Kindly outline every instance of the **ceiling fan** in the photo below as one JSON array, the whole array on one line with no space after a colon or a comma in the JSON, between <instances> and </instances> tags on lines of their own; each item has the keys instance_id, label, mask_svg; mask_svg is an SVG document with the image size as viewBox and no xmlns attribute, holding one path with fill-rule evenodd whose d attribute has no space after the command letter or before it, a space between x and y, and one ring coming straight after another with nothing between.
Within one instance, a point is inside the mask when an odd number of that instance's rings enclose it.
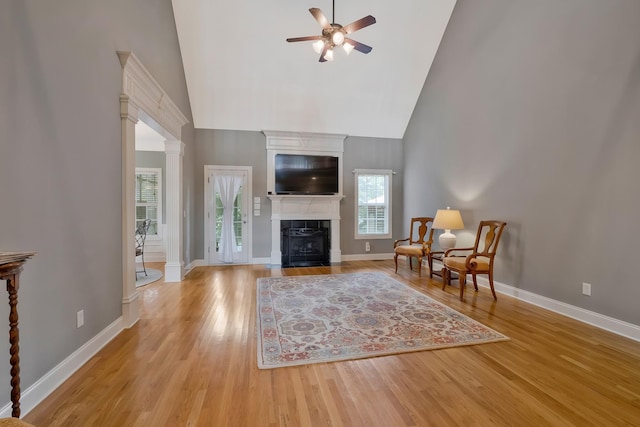
<instances>
[{"instance_id":1,"label":"ceiling fan","mask_svg":"<svg viewBox=\"0 0 640 427\"><path fill-rule=\"evenodd\" d=\"M313 45L315 51L320 54L319 62L333 61L333 48L341 45L348 55L354 49L367 55L373 48L352 39L347 36L356 31L376 23L376 19L370 15L364 17L345 26L335 23L335 0L333 0L333 10L332 23L330 23L319 8L310 8L309 11L322 27L322 35L290 38L285 39L288 42L315 41Z\"/></svg>"}]
</instances>

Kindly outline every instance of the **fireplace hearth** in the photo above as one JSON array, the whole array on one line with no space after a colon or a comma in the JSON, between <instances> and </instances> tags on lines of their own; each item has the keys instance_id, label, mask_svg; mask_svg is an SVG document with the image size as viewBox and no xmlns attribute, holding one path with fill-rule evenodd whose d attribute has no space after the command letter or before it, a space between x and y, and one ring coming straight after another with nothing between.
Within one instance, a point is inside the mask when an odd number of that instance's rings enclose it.
<instances>
[{"instance_id":1,"label":"fireplace hearth","mask_svg":"<svg viewBox=\"0 0 640 427\"><path fill-rule=\"evenodd\" d=\"M294 267L330 265L330 254L329 250L330 246L329 238L331 221L327 220L281 220L282 267Z\"/></svg>"}]
</instances>

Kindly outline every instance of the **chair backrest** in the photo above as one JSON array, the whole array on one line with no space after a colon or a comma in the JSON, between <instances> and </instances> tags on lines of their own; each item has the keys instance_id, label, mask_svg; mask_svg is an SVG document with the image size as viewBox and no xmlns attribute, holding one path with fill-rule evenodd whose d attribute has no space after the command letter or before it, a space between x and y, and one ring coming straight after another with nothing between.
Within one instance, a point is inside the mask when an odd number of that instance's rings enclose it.
<instances>
[{"instance_id":1,"label":"chair backrest","mask_svg":"<svg viewBox=\"0 0 640 427\"><path fill-rule=\"evenodd\" d=\"M150 226L151 220L146 218L143 222L139 223L136 229L135 237L136 241L136 249L143 250L145 242L147 233Z\"/></svg>"},{"instance_id":2,"label":"chair backrest","mask_svg":"<svg viewBox=\"0 0 640 427\"><path fill-rule=\"evenodd\" d=\"M411 226L409 240L409 244L422 244L426 243L430 245L432 244L434 231L432 228L433 218L427 217L416 217L411 219Z\"/></svg>"},{"instance_id":3,"label":"chair backrest","mask_svg":"<svg viewBox=\"0 0 640 427\"><path fill-rule=\"evenodd\" d=\"M478 255L487 257L493 259L497 250L498 244L505 226L506 226L506 222L494 220L486 220L479 223L478 230L474 247L474 252Z\"/></svg>"}]
</instances>

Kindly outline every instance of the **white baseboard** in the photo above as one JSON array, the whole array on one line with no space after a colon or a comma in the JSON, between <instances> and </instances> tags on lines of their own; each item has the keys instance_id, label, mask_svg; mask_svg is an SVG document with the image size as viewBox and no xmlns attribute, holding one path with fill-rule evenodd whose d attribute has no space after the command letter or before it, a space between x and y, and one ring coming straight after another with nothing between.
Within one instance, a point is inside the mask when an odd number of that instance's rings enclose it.
<instances>
[{"instance_id":1,"label":"white baseboard","mask_svg":"<svg viewBox=\"0 0 640 427\"><path fill-rule=\"evenodd\" d=\"M22 392L20 401L21 409L21 415L25 415L41 402L73 374L79 369L101 349L114 338L123 330L123 319L120 317L95 336L73 353L38 380L32 385ZM12 403L10 402L0 409L0 418L11 416L12 408Z\"/></svg>"},{"instance_id":2,"label":"white baseboard","mask_svg":"<svg viewBox=\"0 0 640 427\"><path fill-rule=\"evenodd\" d=\"M640 342L640 326L636 325L575 306L508 285L494 281L494 286L496 291L501 293L566 316L611 332ZM478 276L478 286L489 287L488 279L484 277Z\"/></svg>"},{"instance_id":3,"label":"white baseboard","mask_svg":"<svg viewBox=\"0 0 640 427\"><path fill-rule=\"evenodd\" d=\"M501 293L554 312L625 337L640 342L640 326L607 316L543 296L502 283L498 282L494 280L494 287L497 293ZM490 288L487 276L477 276L479 286ZM434 270L437 263L441 269L441 263L434 260ZM467 282L472 283L472 277L468 274Z\"/></svg>"},{"instance_id":4,"label":"white baseboard","mask_svg":"<svg viewBox=\"0 0 640 427\"><path fill-rule=\"evenodd\" d=\"M386 260L395 258L393 253L366 253L364 254L360 254L342 255L341 260L344 261L355 261L376 260Z\"/></svg>"}]
</instances>

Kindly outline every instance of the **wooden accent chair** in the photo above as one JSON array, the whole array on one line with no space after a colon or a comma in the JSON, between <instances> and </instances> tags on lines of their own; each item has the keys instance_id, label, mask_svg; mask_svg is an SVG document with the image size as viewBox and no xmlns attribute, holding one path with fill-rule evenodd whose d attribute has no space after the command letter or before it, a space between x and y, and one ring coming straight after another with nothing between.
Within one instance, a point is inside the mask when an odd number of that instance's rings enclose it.
<instances>
[{"instance_id":1,"label":"wooden accent chair","mask_svg":"<svg viewBox=\"0 0 640 427\"><path fill-rule=\"evenodd\" d=\"M472 274L475 291L478 291L476 274L487 274L492 293L495 300L497 300L493 282L493 268L494 260L499 241L507 222L491 220L480 221L474 247L466 248L455 248L447 250L444 255L442 272L443 284L443 291L451 279L451 271L458 273L460 286L460 299L462 302L466 283L466 276L468 273ZM454 253L461 251L472 251L466 256L461 255L455 256Z\"/></svg>"},{"instance_id":2,"label":"wooden accent chair","mask_svg":"<svg viewBox=\"0 0 640 427\"><path fill-rule=\"evenodd\" d=\"M416 217L411 219L410 237L394 241L394 251L395 271L397 274L398 262L398 256L403 255L409 258L410 269L413 270L412 265L412 258L416 256L418 263L418 272L420 277L423 257L427 257L429 267L430 271L432 267L431 252L431 247L433 240L434 231L431 226L433 222L433 218L427 217ZM400 245L403 242L408 242L408 244Z\"/></svg>"}]
</instances>

